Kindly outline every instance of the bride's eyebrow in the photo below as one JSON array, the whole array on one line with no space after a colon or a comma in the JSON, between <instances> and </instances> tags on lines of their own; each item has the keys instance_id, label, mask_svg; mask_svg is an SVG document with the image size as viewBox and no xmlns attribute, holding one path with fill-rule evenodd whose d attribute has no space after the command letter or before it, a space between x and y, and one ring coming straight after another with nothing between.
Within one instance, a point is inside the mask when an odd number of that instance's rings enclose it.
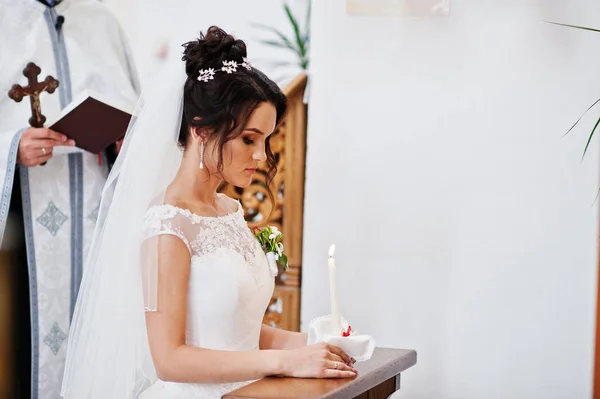
<instances>
[{"instance_id":1,"label":"bride's eyebrow","mask_svg":"<svg viewBox=\"0 0 600 399\"><path fill-rule=\"evenodd\" d=\"M264 134L265 133L260 130L256 128L247 128L243 130L245 131L249 131L264 135Z\"/></svg>"}]
</instances>

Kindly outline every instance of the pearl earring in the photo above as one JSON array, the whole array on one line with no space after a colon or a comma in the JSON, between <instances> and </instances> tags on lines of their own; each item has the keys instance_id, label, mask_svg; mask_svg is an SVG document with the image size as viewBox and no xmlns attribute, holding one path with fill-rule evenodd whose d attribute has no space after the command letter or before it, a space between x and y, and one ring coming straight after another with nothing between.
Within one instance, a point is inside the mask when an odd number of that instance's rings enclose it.
<instances>
[{"instance_id":1,"label":"pearl earring","mask_svg":"<svg viewBox=\"0 0 600 399\"><path fill-rule=\"evenodd\" d=\"M203 165L204 149L204 143L202 140L199 147L199 150L200 161L199 168L202 169L203 169Z\"/></svg>"}]
</instances>

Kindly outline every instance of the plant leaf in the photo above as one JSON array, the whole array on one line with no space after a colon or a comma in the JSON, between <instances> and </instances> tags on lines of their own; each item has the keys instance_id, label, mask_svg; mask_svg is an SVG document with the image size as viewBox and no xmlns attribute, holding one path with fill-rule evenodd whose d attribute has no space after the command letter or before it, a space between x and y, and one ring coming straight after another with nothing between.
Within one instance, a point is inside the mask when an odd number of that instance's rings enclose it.
<instances>
[{"instance_id":1,"label":"plant leaf","mask_svg":"<svg viewBox=\"0 0 600 399\"><path fill-rule=\"evenodd\" d=\"M282 266L284 271L287 270L288 264L288 260L287 255L283 254L279 259L279 261L278 263Z\"/></svg>"},{"instance_id":2,"label":"plant leaf","mask_svg":"<svg viewBox=\"0 0 600 399\"><path fill-rule=\"evenodd\" d=\"M312 6L312 1L309 0L306 10L306 25L305 34L302 34L297 18L293 14L288 4L284 0L283 4L286 15L293 28L294 36L290 38L277 29L262 23L250 22L251 26L268 31L276 35L278 40L258 40L264 44L275 47L292 50L298 58L297 65L304 70L308 69L309 61L308 53L310 38L310 22ZM280 65L290 65L290 63Z\"/></svg>"},{"instance_id":3,"label":"plant leaf","mask_svg":"<svg viewBox=\"0 0 600 399\"><path fill-rule=\"evenodd\" d=\"M272 40L260 40L260 42L266 45L271 46L287 49L292 50L295 54L300 55L298 52L298 49L292 46L285 43Z\"/></svg>"},{"instance_id":4,"label":"plant leaf","mask_svg":"<svg viewBox=\"0 0 600 399\"><path fill-rule=\"evenodd\" d=\"M290 66L295 64L291 61L280 61L274 62L276 61L270 62L271 61L266 61L265 60L264 65L267 65L271 67L285 67Z\"/></svg>"},{"instance_id":5,"label":"plant leaf","mask_svg":"<svg viewBox=\"0 0 600 399\"><path fill-rule=\"evenodd\" d=\"M561 26L574 28L577 29L592 31L596 32L600 32L600 30L598 29L591 28L580 26L573 25L560 23L549 21L545 21L548 23Z\"/></svg>"},{"instance_id":6,"label":"plant leaf","mask_svg":"<svg viewBox=\"0 0 600 399\"><path fill-rule=\"evenodd\" d=\"M306 52L304 43L302 39L302 36L300 32L299 26L288 5L289 4L284 4L284 9L289 20L293 27L294 32L297 46L298 44L299 55L304 56Z\"/></svg>"},{"instance_id":7,"label":"plant leaf","mask_svg":"<svg viewBox=\"0 0 600 399\"><path fill-rule=\"evenodd\" d=\"M577 120L565 134L566 135L577 125L586 113L598 103L600 102L600 99L598 99L587 109L582 114Z\"/></svg>"},{"instance_id":8,"label":"plant leaf","mask_svg":"<svg viewBox=\"0 0 600 399\"><path fill-rule=\"evenodd\" d=\"M582 160L585 155L590 143L594 133L597 127L599 126L600 122L600 118L599 118L594 127L589 137L584 150L582 157Z\"/></svg>"},{"instance_id":9,"label":"plant leaf","mask_svg":"<svg viewBox=\"0 0 600 399\"><path fill-rule=\"evenodd\" d=\"M596 196L594 200L594 203L592 205L596 203L597 200L600 195L600 189L599 189Z\"/></svg>"},{"instance_id":10,"label":"plant leaf","mask_svg":"<svg viewBox=\"0 0 600 399\"><path fill-rule=\"evenodd\" d=\"M257 23L253 23L252 25L269 31L273 33L281 39L288 47L289 48L298 51L298 50L286 36L281 32L275 28L263 24Z\"/></svg>"}]
</instances>

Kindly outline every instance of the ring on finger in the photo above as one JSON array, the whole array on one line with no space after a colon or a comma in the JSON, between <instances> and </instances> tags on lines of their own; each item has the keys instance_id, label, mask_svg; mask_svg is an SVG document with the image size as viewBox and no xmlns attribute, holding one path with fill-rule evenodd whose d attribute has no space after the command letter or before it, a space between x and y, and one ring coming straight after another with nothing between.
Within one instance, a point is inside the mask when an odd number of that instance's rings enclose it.
<instances>
[{"instance_id":1,"label":"ring on finger","mask_svg":"<svg viewBox=\"0 0 600 399\"><path fill-rule=\"evenodd\" d=\"M43 148L40 150L42 150L42 154L45 155L46 155L47 151L46 151L45 147L41 147Z\"/></svg>"},{"instance_id":2,"label":"ring on finger","mask_svg":"<svg viewBox=\"0 0 600 399\"><path fill-rule=\"evenodd\" d=\"M339 368L339 362L335 361L337 362L334 362L334 369L338 370L337 369Z\"/></svg>"}]
</instances>

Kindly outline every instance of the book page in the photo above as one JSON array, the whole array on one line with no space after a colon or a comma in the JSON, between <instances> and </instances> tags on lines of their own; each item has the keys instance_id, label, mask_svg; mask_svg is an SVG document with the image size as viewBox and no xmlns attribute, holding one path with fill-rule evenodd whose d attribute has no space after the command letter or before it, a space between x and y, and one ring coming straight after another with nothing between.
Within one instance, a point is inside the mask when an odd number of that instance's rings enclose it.
<instances>
[{"instance_id":1,"label":"book page","mask_svg":"<svg viewBox=\"0 0 600 399\"><path fill-rule=\"evenodd\" d=\"M65 155L73 153L83 152L87 152L86 151L82 149L75 146L55 146L53 150L53 156L60 155Z\"/></svg>"}]
</instances>

